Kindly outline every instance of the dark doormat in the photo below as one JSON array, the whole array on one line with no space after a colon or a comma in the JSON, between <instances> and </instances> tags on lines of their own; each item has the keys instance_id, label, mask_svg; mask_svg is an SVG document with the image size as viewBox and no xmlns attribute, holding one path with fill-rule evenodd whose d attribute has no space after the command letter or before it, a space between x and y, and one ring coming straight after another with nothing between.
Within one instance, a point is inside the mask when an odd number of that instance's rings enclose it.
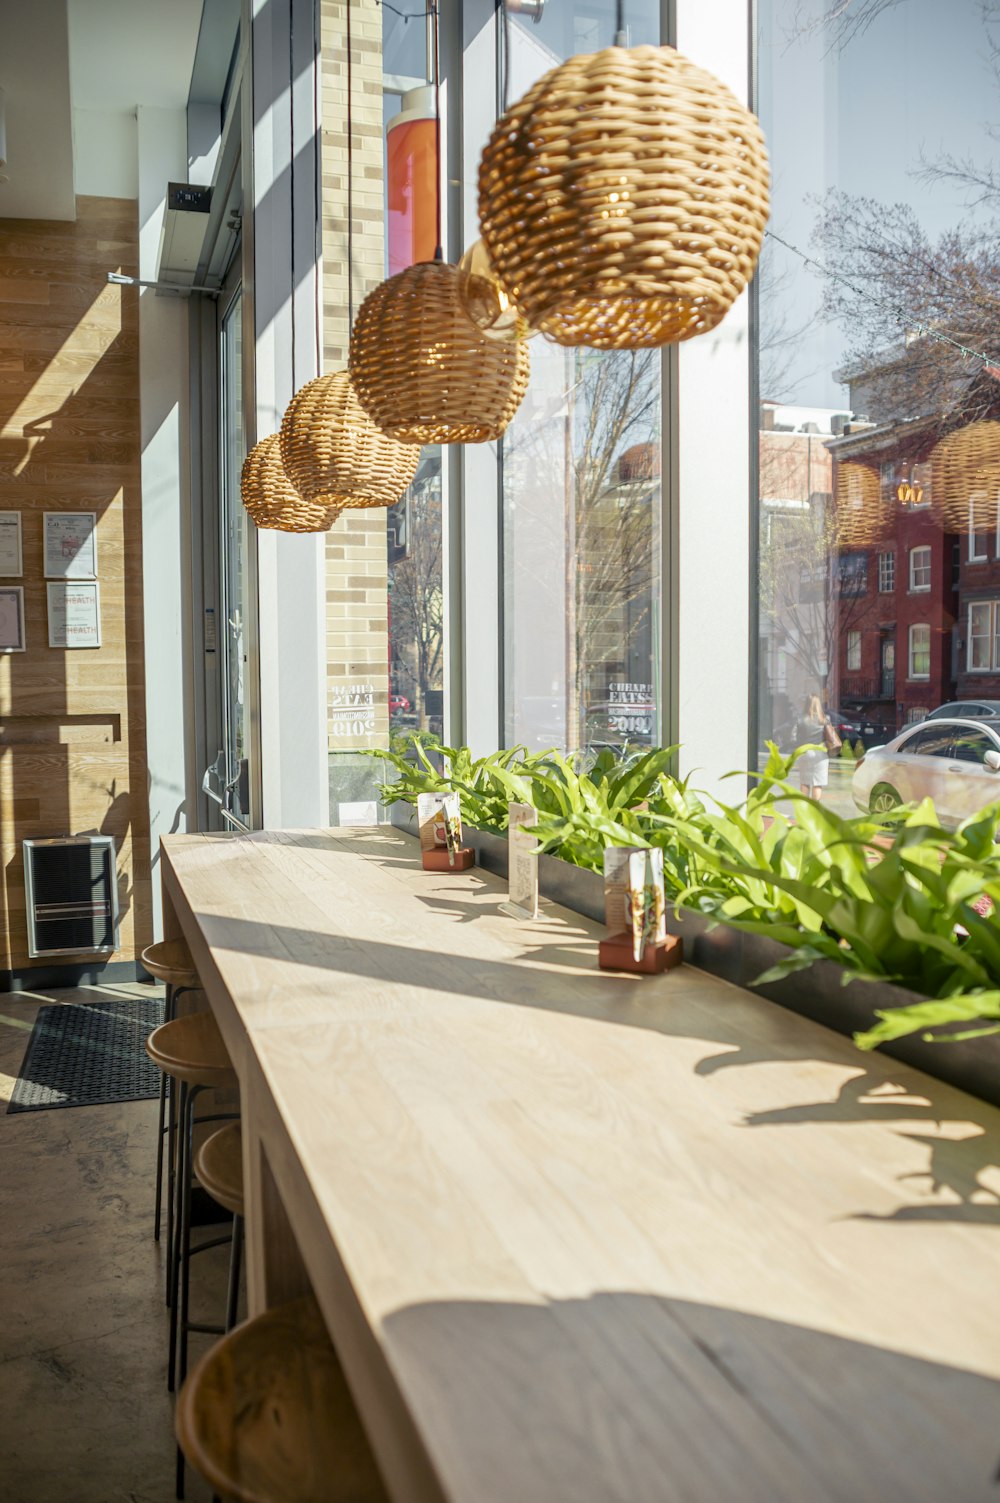
<instances>
[{"instance_id":1,"label":"dark doormat","mask_svg":"<svg viewBox=\"0 0 1000 1503\"><path fill-rule=\"evenodd\" d=\"M79 1004L45 1005L39 1010L9 1105L8 1113L157 1098L161 1074L145 1053L144 1042L149 1033L163 1021L163 1000L156 997L135 999L130 997Z\"/></svg>"}]
</instances>

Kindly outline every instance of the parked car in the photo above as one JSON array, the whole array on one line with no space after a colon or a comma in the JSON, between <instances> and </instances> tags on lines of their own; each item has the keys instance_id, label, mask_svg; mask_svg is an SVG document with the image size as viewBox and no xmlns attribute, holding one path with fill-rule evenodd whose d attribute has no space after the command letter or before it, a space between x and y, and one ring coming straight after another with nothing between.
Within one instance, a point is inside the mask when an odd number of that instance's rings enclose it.
<instances>
[{"instance_id":1,"label":"parked car","mask_svg":"<svg viewBox=\"0 0 1000 1503\"><path fill-rule=\"evenodd\" d=\"M849 711L831 708L828 712L832 723L842 741L850 740L853 746L860 740L865 748L879 744L885 740L887 735L887 728L863 711Z\"/></svg>"},{"instance_id":2,"label":"parked car","mask_svg":"<svg viewBox=\"0 0 1000 1503\"><path fill-rule=\"evenodd\" d=\"M395 694L390 694L389 699L389 708L390 714L403 713L409 713L411 706L409 699L403 695Z\"/></svg>"},{"instance_id":3,"label":"parked car","mask_svg":"<svg viewBox=\"0 0 1000 1503\"><path fill-rule=\"evenodd\" d=\"M852 795L859 810L882 814L899 805L931 797L942 825L952 829L986 805L1000 798L1000 716L992 719L960 718L924 721L910 727L883 746L872 748L857 762L852 779Z\"/></svg>"},{"instance_id":4,"label":"parked car","mask_svg":"<svg viewBox=\"0 0 1000 1503\"><path fill-rule=\"evenodd\" d=\"M1000 700L985 700L952 701L939 706L929 713L924 719L931 720L942 718L1000 718Z\"/></svg>"}]
</instances>

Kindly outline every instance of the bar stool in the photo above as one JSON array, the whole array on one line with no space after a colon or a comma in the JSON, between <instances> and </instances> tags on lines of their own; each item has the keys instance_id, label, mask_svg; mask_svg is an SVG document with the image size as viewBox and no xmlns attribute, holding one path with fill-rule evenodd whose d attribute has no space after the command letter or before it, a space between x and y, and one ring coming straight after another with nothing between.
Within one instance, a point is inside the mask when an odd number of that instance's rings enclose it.
<instances>
[{"instance_id":1,"label":"bar stool","mask_svg":"<svg viewBox=\"0 0 1000 1503\"><path fill-rule=\"evenodd\" d=\"M309 1296L278 1307L240 1325L214 1345L192 1371L178 1397L175 1421L177 1441L188 1460L226 1503L387 1503L388 1498L346 1381L315 1300Z\"/></svg>"},{"instance_id":2,"label":"bar stool","mask_svg":"<svg viewBox=\"0 0 1000 1503\"><path fill-rule=\"evenodd\" d=\"M206 1090L234 1090L239 1085L216 1022L210 1013L192 1013L159 1026L145 1040L148 1057L179 1086L175 1181L176 1203L173 1216L174 1238L170 1260L171 1282L168 1299L171 1311L168 1366L168 1391L174 1391L175 1381L183 1383L187 1361L187 1337L191 1330L221 1335L223 1328L192 1323L188 1317L189 1265L191 1255L227 1241L226 1237L211 1239L191 1249L191 1181L193 1154L194 1107L199 1096ZM236 1113L216 1113L198 1117L199 1123L232 1119Z\"/></svg>"},{"instance_id":3,"label":"bar stool","mask_svg":"<svg viewBox=\"0 0 1000 1503\"><path fill-rule=\"evenodd\" d=\"M202 989L188 946L182 938L157 942L145 948L141 955L141 962L147 972L164 984L166 989L164 1021L169 1022L175 1017L177 999L182 993ZM167 1097L169 1077L163 1072L160 1083L154 1230L154 1240L160 1241L164 1148L164 1134L167 1129ZM168 1184L167 1219L167 1289L170 1289L170 1260L173 1237L172 1214L172 1185ZM172 1113L169 1124L170 1137L168 1162L172 1169L174 1161L173 1118Z\"/></svg>"},{"instance_id":4,"label":"bar stool","mask_svg":"<svg viewBox=\"0 0 1000 1503\"><path fill-rule=\"evenodd\" d=\"M242 1127L237 1120L220 1129L204 1140L195 1154L194 1165L195 1177L212 1198L233 1214L232 1246L225 1331L230 1331L236 1323L236 1319L243 1233L244 1203L242 1151Z\"/></svg>"}]
</instances>

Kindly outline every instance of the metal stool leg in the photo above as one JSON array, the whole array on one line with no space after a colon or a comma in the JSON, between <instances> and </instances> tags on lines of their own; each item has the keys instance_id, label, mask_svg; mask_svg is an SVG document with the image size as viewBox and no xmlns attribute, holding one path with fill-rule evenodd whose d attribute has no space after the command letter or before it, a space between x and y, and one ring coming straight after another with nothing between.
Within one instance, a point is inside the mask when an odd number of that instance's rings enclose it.
<instances>
[{"instance_id":1,"label":"metal stool leg","mask_svg":"<svg viewBox=\"0 0 1000 1503\"><path fill-rule=\"evenodd\" d=\"M173 1219L173 1237L170 1261L169 1305L171 1310L168 1362L168 1392L174 1392L178 1335L179 1278L184 1221L182 1212L184 1184L190 1173L186 1159L187 1134L185 1130L189 1110L190 1088L182 1080L180 1084L179 1105L174 1132L177 1143L176 1155L172 1156L171 1163L175 1164L172 1189L177 1197L181 1199L182 1205L174 1209Z\"/></svg>"},{"instance_id":2,"label":"metal stool leg","mask_svg":"<svg viewBox=\"0 0 1000 1503\"><path fill-rule=\"evenodd\" d=\"M189 1298L191 1243L191 1179L193 1160L194 1109L196 1100L205 1088L195 1085L188 1089L186 1119L182 1124L183 1140L182 1151L185 1171L180 1188L180 1203L182 1212L180 1245L180 1283L179 1340L177 1382L178 1389L186 1378L189 1325Z\"/></svg>"},{"instance_id":3,"label":"metal stool leg","mask_svg":"<svg viewBox=\"0 0 1000 1503\"><path fill-rule=\"evenodd\" d=\"M233 1218L232 1240L225 1332L231 1331L236 1323L242 1248L243 1226L243 1218L235 1214Z\"/></svg>"},{"instance_id":4,"label":"metal stool leg","mask_svg":"<svg viewBox=\"0 0 1000 1503\"><path fill-rule=\"evenodd\" d=\"M163 1181L164 1135L166 1115L168 1077L165 1072L161 1072L158 1124L154 1232L154 1240L159 1242L161 1227L161 1212ZM170 1019L172 1012L171 1006L173 989L169 984L166 991L165 1021ZM170 1234L168 1229L168 1249L170 1241Z\"/></svg>"}]
</instances>

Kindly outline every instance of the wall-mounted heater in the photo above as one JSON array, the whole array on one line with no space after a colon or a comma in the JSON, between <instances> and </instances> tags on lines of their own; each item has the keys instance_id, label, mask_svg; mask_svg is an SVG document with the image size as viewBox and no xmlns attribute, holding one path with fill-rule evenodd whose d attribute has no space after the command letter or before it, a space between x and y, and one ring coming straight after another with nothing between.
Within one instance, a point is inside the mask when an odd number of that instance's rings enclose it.
<instances>
[{"instance_id":1,"label":"wall-mounted heater","mask_svg":"<svg viewBox=\"0 0 1000 1503\"><path fill-rule=\"evenodd\" d=\"M23 840L23 851L27 915L28 953L32 958L76 954L112 954L119 946L115 840L111 835L79 836Z\"/></svg>"}]
</instances>

